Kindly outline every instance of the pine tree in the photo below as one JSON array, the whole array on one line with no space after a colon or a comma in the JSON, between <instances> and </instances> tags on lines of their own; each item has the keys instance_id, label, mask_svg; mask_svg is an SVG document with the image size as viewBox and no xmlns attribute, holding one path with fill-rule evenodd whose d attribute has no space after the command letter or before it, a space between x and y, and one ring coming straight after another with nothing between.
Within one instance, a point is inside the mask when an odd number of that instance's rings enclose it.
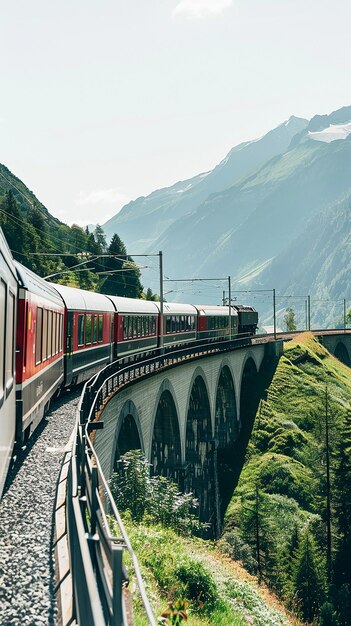
<instances>
[{"instance_id":1,"label":"pine tree","mask_svg":"<svg viewBox=\"0 0 351 626\"><path fill-rule=\"evenodd\" d=\"M293 563L292 574L292 579L295 603L299 614L304 620L311 622L318 616L320 608L325 598L325 587L326 581L321 558L319 554L314 540L308 528L302 535Z\"/></svg>"},{"instance_id":2,"label":"pine tree","mask_svg":"<svg viewBox=\"0 0 351 626\"><path fill-rule=\"evenodd\" d=\"M275 575L276 565L275 556L277 547L275 543L270 520L270 515L269 498L256 486L255 490L250 498L244 499L242 508L241 525L242 535L246 543L251 546L254 558L257 562L257 570L258 578L275 583Z\"/></svg>"},{"instance_id":3,"label":"pine tree","mask_svg":"<svg viewBox=\"0 0 351 626\"><path fill-rule=\"evenodd\" d=\"M337 531L336 552L333 565L333 583L335 602L341 615L341 624L346 626L349 622L351 611L351 495L351 406L345 414L340 431L340 438L337 455L337 461L335 469L333 497L334 507L334 514Z\"/></svg>"},{"instance_id":4,"label":"pine tree","mask_svg":"<svg viewBox=\"0 0 351 626\"><path fill-rule=\"evenodd\" d=\"M103 228L98 223L97 225L94 232L95 240L99 247L100 247L101 253L105 253L107 252L107 248L106 237Z\"/></svg>"},{"instance_id":5,"label":"pine tree","mask_svg":"<svg viewBox=\"0 0 351 626\"><path fill-rule=\"evenodd\" d=\"M295 331L296 329L295 313L293 309L290 307L288 307L284 316L284 321L286 328L287 331Z\"/></svg>"}]
</instances>

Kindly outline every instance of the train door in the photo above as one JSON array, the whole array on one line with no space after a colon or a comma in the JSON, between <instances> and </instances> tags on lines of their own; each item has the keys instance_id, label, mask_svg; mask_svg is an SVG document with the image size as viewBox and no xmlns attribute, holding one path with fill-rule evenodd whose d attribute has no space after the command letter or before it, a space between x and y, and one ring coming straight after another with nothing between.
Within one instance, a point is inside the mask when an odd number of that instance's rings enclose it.
<instances>
[{"instance_id":1,"label":"train door","mask_svg":"<svg viewBox=\"0 0 351 626\"><path fill-rule=\"evenodd\" d=\"M73 375L73 335L74 323L73 312L66 311L66 337L65 360L65 386L69 385L72 381Z\"/></svg>"}]
</instances>

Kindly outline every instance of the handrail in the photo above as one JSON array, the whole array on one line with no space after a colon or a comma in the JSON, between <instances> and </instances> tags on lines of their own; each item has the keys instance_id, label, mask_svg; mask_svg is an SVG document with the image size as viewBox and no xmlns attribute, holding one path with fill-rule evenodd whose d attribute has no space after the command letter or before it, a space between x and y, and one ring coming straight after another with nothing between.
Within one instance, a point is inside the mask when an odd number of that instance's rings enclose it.
<instances>
[{"instance_id":1,"label":"handrail","mask_svg":"<svg viewBox=\"0 0 351 626\"><path fill-rule=\"evenodd\" d=\"M99 427L99 417L105 405L120 389L156 374L161 370L176 366L189 359L197 359L250 345L265 344L274 339L274 335L241 336L235 339L218 341L198 341L171 349L157 350L155 356L145 359L140 358L129 364L120 359L106 366L85 383L78 406L71 462L69 466L66 510L68 539L70 554L70 565L73 587L73 615L81 626L128 626L129 622L125 589L128 581L123 565L123 550L129 551L140 595L149 624L157 626L147 597L139 565L96 453L90 433ZM279 333L276 339L290 338L302 331ZM118 528L120 537L116 537L111 531L111 518Z\"/></svg>"}]
</instances>

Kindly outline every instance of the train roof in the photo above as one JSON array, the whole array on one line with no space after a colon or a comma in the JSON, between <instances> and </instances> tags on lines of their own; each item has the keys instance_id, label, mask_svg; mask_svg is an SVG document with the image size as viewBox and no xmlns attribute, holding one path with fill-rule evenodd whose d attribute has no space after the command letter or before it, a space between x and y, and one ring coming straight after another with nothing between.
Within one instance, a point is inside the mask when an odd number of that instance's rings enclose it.
<instances>
[{"instance_id":1,"label":"train roof","mask_svg":"<svg viewBox=\"0 0 351 626\"><path fill-rule=\"evenodd\" d=\"M22 288L27 290L31 293L38 295L62 307L63 306L62 299L60 296L51 284L33 272L17 261L14 261L19 281Z\"/></svg>"},{"instance_id":2,"label":"train roof","mask_svg":"<svg viewBox=\"0 0 351 626\"><path fill-rule=\"evenodd\" d=\"M195 306L200 316L229 316L229 307L220 305L196 305ZM232 306L231 315L232 317L239 316L237 312Z\"/></svg>"},{"instance_id":3,"label":"train roof","mask_svg":"<svg viewBox=\"0 0 351 626\"><path fill-rule=\"evenodd\" d=\"M195 307L189 304L175 303L163 302L163 311L164 315L197 315L197 311ZM160 302L155 302L156 305L159 311L160 309Z\"/></svg>"},{"instance_id":4,"label":"train roof","mask_svg":"<svg viewBox=\"0 0 351 626\"><path fill-rule=\"evenodd\" d=\"M68 310L81 311L115 312L111 301L104 295L86 290L74 288L67 286L53 283L49 283L60 295Z\"/></svg>"},{"instance_id":5,"label":"train roof","mask_svg":"<svg viewBox=\"0 0 351 626\"><path fill-rule=\"evenodd\" d=\"M158 309L154 301L149 301L141 299L136 299L116 296L112 296L108 295L107 297L112 302L114 306L116 311L120 313L138 313L151 314L158 315Z\"/></svg>"},{"instance_id":6,"label":"train roof","mask_svg":"<svg viewBox=\"0 0 351 626\"><path fill-rule=\"evenodd\" d=\"M16 280L17 280L16 268L15 267L14 260L13 258L5 237L1 228L0 229L0 254L4 259L6 265L10 270Z\"/></svg>"},{"instance_id":7,"label":"train roof","mask_svg":"<svg viewBox=\"0 0 351 626\"><path fill-rule=\"evenodd\" d=\"M257 312L255 308L252 306L250 305L236 304L232 306L239 311L246 311Z\"/></svg>"}]
</instances>

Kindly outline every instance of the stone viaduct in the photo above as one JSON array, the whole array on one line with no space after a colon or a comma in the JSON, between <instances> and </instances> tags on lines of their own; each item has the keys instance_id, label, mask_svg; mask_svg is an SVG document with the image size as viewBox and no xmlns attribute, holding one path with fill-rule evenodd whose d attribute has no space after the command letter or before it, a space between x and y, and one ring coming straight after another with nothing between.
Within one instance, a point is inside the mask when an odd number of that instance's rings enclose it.
<instances>
[{"instance_id":1,"label":"stone viaduct","mask_svg":"<svg viewBox=\"0 0 351 626\"><path fill-rule=\"evenodd\" d=\"M170 477L179 483L181 490L193 491L199 502L199 518L211 522L214 534L219 531L221 515L225 509L240 472L259 401L269 384L282 351L282 339L265 343L259 343L183 363L160 372L123 389L111 398L104 409L101 418L104 423L104 428L95 432L94 446L105 476L110 477L120 456L130 449L142 449L155 473ZM341 333L337 335L324 336L319 339L327 349L348 366L351 361L351 335Z\"/></svg>"}]
</instances>

